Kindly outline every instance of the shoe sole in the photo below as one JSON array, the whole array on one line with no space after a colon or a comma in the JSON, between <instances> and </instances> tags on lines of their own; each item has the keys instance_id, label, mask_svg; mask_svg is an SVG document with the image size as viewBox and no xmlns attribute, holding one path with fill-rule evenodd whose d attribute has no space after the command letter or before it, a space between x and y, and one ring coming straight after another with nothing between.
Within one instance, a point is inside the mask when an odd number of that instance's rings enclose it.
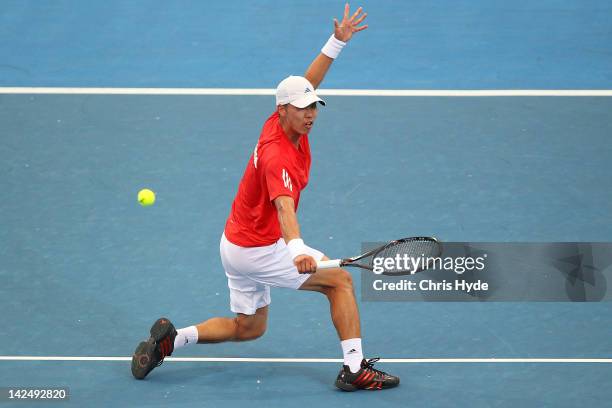
<instances>
[{"instance_id":1,"label":"shoe sole","mask_svg":"<svg viewBox=\"0 0 612 408\"><path fill-rule=\"evenodd\" d=\"M359 388L351 384L346 383L342 381L336 381L335 384L335 386L343 391L350 392L352 392L358 390Z\"/></svg>"},{"instance_id":2,"label":"shoe sole","mask_svg":"<svg viewBox=\"0 0 612 408\"><path fill-rule=\"evenodd\" d=\"M369 389L365 388L361 388L351 384L346 383L342 381L337 380L335 383L335 386L340 389L347 392L351 392L359 390L372 391L379 391L396 387L399 385L399 378L397 384L392 384L384 386L380 389L376 388Z\"/></svg>"},{"instance_id":3,"label":"shoe sole","mask_svg":"<svg viewBox=\"0 0 612 408\"><path fill-rule=\"evenodd\" d=\"M132 374L135 378L140 380L144 379L147 375L152 369L151 364L151 360L156 346L155 342L153 338L149 338L148 341L139 343L139 344L134 353L132 358L131 369Z\"/></svg>"}]
</instances>

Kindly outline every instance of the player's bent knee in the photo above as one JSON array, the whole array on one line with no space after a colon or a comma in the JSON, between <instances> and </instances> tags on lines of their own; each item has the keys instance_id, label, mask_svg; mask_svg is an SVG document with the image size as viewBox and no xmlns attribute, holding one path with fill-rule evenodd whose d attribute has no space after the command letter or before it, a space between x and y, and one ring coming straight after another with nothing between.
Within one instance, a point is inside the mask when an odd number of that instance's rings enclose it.
<instances>
[{"instance_id":1,"label":"player's bent knee","mask_svg":"<svg viewBox=\"0 0 612 408\"><path fill-rule=\"evenodd\" d=\"M334 289L346 290L353 291L353 279L350 273L343 269L339 269L339 271L334 280Z\"/></svg>"},{"instance_id":2,"label":"player's bent knee","mask_svg":"<svg viewBox=\"0 0 612 408\"><path fill-rule=\"evenodd\" d=\"M249 322L245 322L237 319L237 328L235 337L236 341L245 341L254 340L264 335L267 327L265 323L261 323L253 324Z\"/></svg>"},{"instance_id":3,"label":"player's bent knee","mask_svg":"<svg viewBox=\"0 0 612 408\"><path fill-rule=\"evenodd\" d=\"M266 330L266 324L261 324L251 328L249 332L249 340L253 340L263 336L265 334Z\"/></svg>"},{"instance_id":4,"label":"player's bent knee","mask_svg":"<svg viewBox=\"0 0 612 408\"><path fill-rule=\"evenodd\" d=\"M262 328L253 328L245 330L239 330L237 338L237 340L242 341L247 341L254 340L263 336L266 330L265 326Z\"/></svg>"}]
</instances>

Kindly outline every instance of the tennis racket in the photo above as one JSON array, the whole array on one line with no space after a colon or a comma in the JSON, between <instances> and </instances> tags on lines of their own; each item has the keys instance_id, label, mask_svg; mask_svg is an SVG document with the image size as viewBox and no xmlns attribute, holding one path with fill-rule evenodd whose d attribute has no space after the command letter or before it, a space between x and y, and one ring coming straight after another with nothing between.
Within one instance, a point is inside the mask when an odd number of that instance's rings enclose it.
<instances>
[{"instance_id":1,"label":"tennis racket","mask_svg":"<svg viewBox=\"0 0 612 408\"><path fill-rule=\"evenodd\" d=\"M397 240L391 241L375 249L357 256L350 258L321 261L317 262L317 269L325 269L341 267L356 267L369 270L377 274L390 275L409 275L417 273L427 269L431 266L435 258L438 258L442 252L442 245L435 237L411 237ZM393 262L386 260L391 258ZM371 258L367 262L366 258Z\"/></svg>"}]
</instances>

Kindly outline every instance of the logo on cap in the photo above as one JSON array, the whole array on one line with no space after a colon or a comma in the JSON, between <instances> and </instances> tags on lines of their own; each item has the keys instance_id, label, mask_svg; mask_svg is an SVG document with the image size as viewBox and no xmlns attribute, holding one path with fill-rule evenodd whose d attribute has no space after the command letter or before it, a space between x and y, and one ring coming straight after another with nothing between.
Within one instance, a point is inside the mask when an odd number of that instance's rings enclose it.
<instances>
[{"instance_id":1,"label":"logo on cap","mask_svg":"<svg viewBox=\"0 0 612 408\"><path fill-rule=\"evenodd\" d=\"M308 93L312 91L307 87L304 92L304 93Z\"/></svg>"}]
</instances>

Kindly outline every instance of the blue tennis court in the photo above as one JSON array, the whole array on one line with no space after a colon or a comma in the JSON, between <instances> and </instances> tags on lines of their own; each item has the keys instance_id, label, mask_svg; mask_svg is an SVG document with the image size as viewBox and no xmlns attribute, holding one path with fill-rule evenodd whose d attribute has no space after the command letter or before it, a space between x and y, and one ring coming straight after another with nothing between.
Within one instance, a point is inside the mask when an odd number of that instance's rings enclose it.
<instances>
[{"instance_id":1,"label":"blue tennis court","mask_svg":"<svg viewBox=\"0 0 612 408\"><path fill-rule=\"evenodd\" d=\"M268 331L258 341L196 346L179 350L143 382L132 379L129 364L132 351L158 316L168 316L180 328L217 316L230 316L227 283L219 257L219 240L239 182L264 121L274 109L273 87L288 74L302 74L330 34L332 17L341 15L343 2L261 2L253 3L71 2L4 1L0 9L0 187L0 297L5 319L0 345L0 387L69 387L72 406L292 406L296 405L369 406L553 407L606 406L612 397L608 379L612 373L612 309L608 302L359 302L365 355L390 360L379 365L402 378L400 387L382 392L343 393L332 386L343 357L324 295L273 289ZM329 91L310 139L313 160L309 184L300 201L299 217L305 242L333 257L359 253L361 243L412 235L434 235L445 241L538 242L611 242L612 234L611 93L595 94L612 89L611 5L605 1L554 1L528 2L440 1L397 4L389 1L365 2L370 28L355 37L332 67L321 88ZM333 90L591 90L590 96L344 96ZM134 88L233 88L232 95L143 94ZM157 203L143 209L135 196L145 186L157 192ZM28 87L60 87L73 90L54 94ZM250 95L248 90L269 89L269 95ZM110 88L95 95L86 88ZM121 96L114 88L134 90Z\"/></svg>"}]
</instances>

